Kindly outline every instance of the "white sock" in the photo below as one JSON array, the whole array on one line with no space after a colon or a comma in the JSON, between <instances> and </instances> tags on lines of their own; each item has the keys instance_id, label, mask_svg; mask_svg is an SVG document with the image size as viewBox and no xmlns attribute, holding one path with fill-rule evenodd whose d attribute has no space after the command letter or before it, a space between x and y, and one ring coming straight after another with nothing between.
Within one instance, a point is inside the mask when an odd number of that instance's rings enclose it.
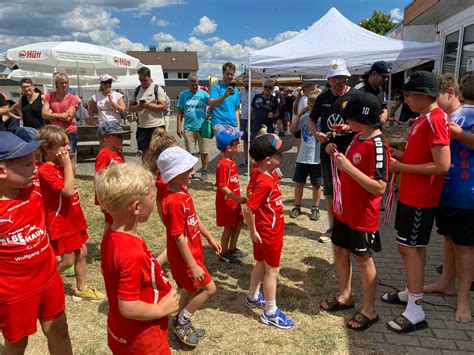
<instances>
[{"instance_id":1,"label":"white sock","mask_svg":"<svg viewBox=\"0 0 474 355\"><path fill-rule=\"evenodd\" d=\"M265 303L265 310L267 314L271 315L275 313L277 309L276 300L271 300L273 301L266 300Z\"/></svg>"},{"instance_id":2,"label":"white sock","mask_svg":"<svg viewBox=\"0 0 474 355\"><path fill-rule=\"evenodd\" d=\"M190 322L193 315L193 314L189 312L185 309L184 309L179 313L178 318L178 323L182 325L186 324Z\"/></svg>"},{"instance_id":3,"label":"white sock","mask_svg":"<svg viewBox=\"0 0 474 355\"><path fill-rule=\"evenodd\" d=\"M402 313L412 324L416 324L424 320L425 320L425 314L422 307L423 297L423 293L416 294L408 293L408 301L407 306L404 312Z\"/></svg>"},{"instance_id":4,"label":"white sock","mask_svg":"<svg viewBox=\"0 0 474 355\"><path fill-rule=\"evenodd\" d=\"M248 299L253 301L257 299L260 291L260 287L261 283L260 282L255 286L250 285L248 295Z\"/></svg>"},{"instance_id":5,"label":"white sock","mask_svg":"<svg viewBox=\"0 0 474 355\"><path fill-rule=\"evenodd\" d=\"M408 295L409 293L407 285L405 289L405 290L398 292L398 296L401 301L407 302L408 300Z\"/></svg>"}]
</instances>

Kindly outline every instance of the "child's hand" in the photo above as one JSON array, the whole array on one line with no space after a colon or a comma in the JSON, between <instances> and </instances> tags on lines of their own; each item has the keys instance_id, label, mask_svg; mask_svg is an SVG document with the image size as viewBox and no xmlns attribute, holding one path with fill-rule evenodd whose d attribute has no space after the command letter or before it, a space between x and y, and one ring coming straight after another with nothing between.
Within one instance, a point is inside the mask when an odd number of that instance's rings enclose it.
<instances>
[{"instance_id":1,"label":"child's hand","mask_svg":"<svg viewBox=\"0 0 474 355\"><path fill-rule=\"evenodd\" d=\"M56 155L56 157L60 166L65 167L71 165L71 161L69 153L69 151L65 149L64 150L60 150Z\"/></svg>"},{"instance_id":2,"label":"child's hand","mask_svg":"<svg viewBox=\"0 0 474 355\"><path fill-rule=\"evenodd\" d=\"M192 268L191 269L192 275L194 280L197 281L202 281L204 278L205 274L202 268L197 264Z\"/></svg>"},{"instance_id":3,"label":"child's hand","mask_svg":"<svg viewBox=\"0 0 474 355\"><path fill-rule=\"evenodd\" d=\"M217 256L218 255L220 254L222 250L221 245L212 237L208 239L208 243L211 247Z\"/></svg>"},{"instance_id":4,"label":"child's hand","mask_svg":"<svg viewBox=\"0 0 474 355\"><path fill-rule=\"evenodd\" d=\"M250 233L251 238L253 242L258 244L262 244L262 241L260 236L258 232L256 230L255 233Z\"/></svg>"},{"instance_id":5,"label":"child's hand","mask_svg":"<svg viewBox=\"0 0 474 355\"><path fill-rule=\"evenodd\" d=\"M337 145L333 143L329 143L326 147L325 150L328 155L332 155L337 152Z\"/></svg>"},{"instance_id":6,"label":"child's hand","mask_svg":"<svg viewBox=\"0 0 474 355\"><path fill-rule=\"evenodd\" d=\"M389 167L389 171L393 173L395 173L400 172L399 168L399 164L398 160L397 160L392 157L390 158Z\"/></svg>"},{"instance_id":7,"label":"child's hand","mask_svg":"<svg viewBox=\"0 0 474 355\"><path fill-rule=\"evenodd\" d=\"M391 157L397 160L401 160L403 156L403 152L400 151L394 148L390 148Z\"/></svg>"},{"instance_id":8,"label":"child's hand","mask_svg":"<svg viewBox=\"0 0 474 355\"><path fill-rule=\"evenodd\" d=\"M239 195L236 202L239 204L243 204L247 202L247 198L240 196Z\"/></svg>"},{"instance_id":9,"label":"child's hand","mask_svg":"<svg viewBox=\"0 0 474 355\"><path fill-rule=\"evenodd\" d=\"M333 155L335 157L335 161L337 168L341 171L346 171L350 169L353 165L352 164L343 154L336 151Z\"/></svg>"},{"instance_id":10,"label":"child's hand","mask_svg":"<svg viewBox=\"0 0 474 355\"><path fill-rule=\"evenodd\" d=\"M170 314L176 312L179 308L179 303L180 297L177 292L174 288L172 288L169 293L165 296L163 298L160 302L160 304L162 304L163 309L166 314Z\"/></svg>"}]
</instances>

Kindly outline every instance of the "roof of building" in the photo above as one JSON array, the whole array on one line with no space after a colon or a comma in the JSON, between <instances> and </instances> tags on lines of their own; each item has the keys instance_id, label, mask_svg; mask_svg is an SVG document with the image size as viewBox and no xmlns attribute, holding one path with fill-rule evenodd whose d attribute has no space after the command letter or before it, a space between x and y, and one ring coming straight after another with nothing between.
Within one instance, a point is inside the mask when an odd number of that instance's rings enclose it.
<instances>
[{"instance_id":1,"label":"roof of building","mask_svg":"<svg viewBox=\"0 0 474 355\"><path fill-rule=\"evenodd\" d=\"M140 60L145 65L161 65L164 71L169 70L185 70L191 72L197 72L199 68L198 62L197 53L193 51L157 51L152 49L148 51L129 51L126 53Z\"/></svg>"}]
</instances>

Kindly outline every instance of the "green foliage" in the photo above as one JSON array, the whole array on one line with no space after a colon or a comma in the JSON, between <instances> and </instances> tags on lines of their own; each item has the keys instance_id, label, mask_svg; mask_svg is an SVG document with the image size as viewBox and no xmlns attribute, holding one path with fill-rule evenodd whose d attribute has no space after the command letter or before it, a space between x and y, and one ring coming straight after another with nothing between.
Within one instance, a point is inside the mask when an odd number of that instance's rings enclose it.
<instances>
[{"instance_id":1,"label":"green foliage","mask_svg":"<svg viewBox=\"0 0 474 355\"><path fill-rule=\"evenodd\" d=\"M377 34L384 35L392 29L398 24L390 20L390 14L385 14L381 11L374 11L372 15L369 19L364 19L358 24L362 27Z\"/></svg>"}]
</instances>

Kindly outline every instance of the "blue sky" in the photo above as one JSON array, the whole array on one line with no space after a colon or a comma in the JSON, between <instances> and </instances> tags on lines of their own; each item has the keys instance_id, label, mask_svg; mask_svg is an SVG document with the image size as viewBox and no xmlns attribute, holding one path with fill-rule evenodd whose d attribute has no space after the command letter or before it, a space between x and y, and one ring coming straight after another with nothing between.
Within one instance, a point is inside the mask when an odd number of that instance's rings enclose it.
<instances>
[{"instance_id":1,"label":"blue sky","mask_svg":"<svg viewBox=\"0 0 474 355\"><path fill-rule=\"evenodd\" d=\"M201 77L219 73L219 67L226 61L233 61L238 67L247 61L248 53L292 38L309 27L332 7L336 7L342 14L355 23L359 23L361 19L370 17L375 9L391 15L395 21L401 21L403 17L403 8L412 2L408 0L336 0L332 1L310 0L243 0L236 2L212 0L85 0L77 1L51 0L40 2L33 0L19 0L8 2L3 2L0 14L0 52L13 47L37 42L74 40L102 45L123 51L132 50L147 50L149 45L155 45L159 50L169 45L175 50L192 50L198 53ZM26 7L35 11L25 11Z\"/></svg>"}]
</instances>

